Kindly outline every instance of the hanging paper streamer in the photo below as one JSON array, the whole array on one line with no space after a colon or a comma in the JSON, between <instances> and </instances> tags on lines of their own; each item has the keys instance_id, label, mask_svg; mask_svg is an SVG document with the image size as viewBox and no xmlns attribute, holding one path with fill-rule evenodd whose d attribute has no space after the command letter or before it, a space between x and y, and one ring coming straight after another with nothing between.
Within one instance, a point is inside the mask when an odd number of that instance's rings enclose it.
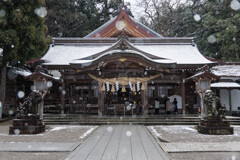
<instances>
[{"instance_id":1,"label":"hanging paper streamer","mask_svg":"<svg viewBox=\"0 0 240 160\"><path fill-rule=\"evenodd\" d=\"M133 88L130 80L129 82L129 86L132 91Z\"/></svg>"},{"instance_id":2,"label":"hanging paper streamer","mask_svg":"<svg viewBox=\"0 0 240 160\"><path fill-rule=\"evenodd\" d=\"M139 81L136 83L137 87L137 91L140 91L141 87L140 89L140 82Z\"/></svg>"},{"instance_id":3,"label":"hanging paper streamer","mask_svg":"<svg viewBox=\"0 0 240 160\"><path fill-rule=\"evenodd\" d=\"M108 81L106 84L107 89L106 87L107 91L110 91L110 85Z\"/></svg>"},{"instance_id":4,"label":"hanging paper streamer","mask_svg":"<svg viewBox=\"0 0 240 160\"><path fill-rule=\"evenodd\" d=\"M116 85L116 91L120 90L119 89L119 82L117 80Z\"/></svg>"}]
</instances>

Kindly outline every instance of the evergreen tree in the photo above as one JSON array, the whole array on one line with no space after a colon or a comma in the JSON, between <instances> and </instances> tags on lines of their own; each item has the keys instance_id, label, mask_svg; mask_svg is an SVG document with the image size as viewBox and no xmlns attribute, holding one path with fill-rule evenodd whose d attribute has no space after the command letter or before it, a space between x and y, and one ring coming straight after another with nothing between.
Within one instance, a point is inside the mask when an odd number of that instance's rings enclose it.
<instances>
[{"instance_id":1,"label":"evergreen tree","mask_svg":"<svg viewBox=\"0 0 240 160\"><path fill-rule=\"evenodd\" d=\"M140 20L150 27L164 36L170 37L174 36L183 37L194 37L200 51L202 53L206 56L208 56L225 61L239 61L240 47L240 40L239 42L240 34L240 12L239 8L240 4L237 0L193 0L187 0L187 3L184 4L180 3L173 3L169 0L150 0L148 1L142 0L141 5L145 7L145 15ZM235 1L235 7L231 8L231 3Z\"/></svg>"},{"instance_id":2,"label":"evergreen tree","mask_svg":"<svg viewBox=\"0 0 240 160\"><path fill-rule=\"evenodd\" d=\"M48 35L55 37L83 37L97 28L107 21L111 18L113 13L117 10L120 5L121 1L113 0L110 1L106 0L87 0L89 1L83 0L47 0L46 4L48 11L48 15L46 19L46 24L48 27Z\"/></svg>"},{"instance_id":3,"label":"evergreen tree","mask_svg":"<svg viewBox=\"0 0 240 160\"><path fill-rule=\"evenodd\" d=\"M6 64L13 65L19 65L24 64L26 60L29 60L36 57L42 56L45 52L47 48L47 40L45 37L45 32L47 29L44 24L44 20L43 18L46 14L46 9L42 6L44 6L44 0L21 0L17 1L7 0L1 0L0 3L0 46L3 50L3 62L1 68L1 86L0 97L4 107L6 84Z\"/></svg>"},{"instance_id":4,"label":"evergreen tree","mask_svg":"<svg viewBox=\"0 0 240 160\"><path fill-rule=\"evenodd\" d=\"M230 7L231 1L227 0L213 0L205 2L205 7L206 11L203 15L203 19L202 21L204 33L203 31L199 36L199 40L198 42L201 50L203 50L204 54L212 57L226 61L239 61L240 47L239 49L240 43L239 39L240 37L240 10L235 11Z\"/></svg>"},{"instance_id":5,"label":"evergreen tree","mask_svg":"<svg viewBox=\"0 0 240 160\"><path fill-rule=\"evenodd\" d=\"M111 19L114 15L114 14L119 8L122 3L122 0L98 0L96 1L97 3L97 7L98 7L101 18L101 19L103 22L104 23Z\"/></svg>"},{"instance_id":6,"label":"evergreen tree","mask_svg":"<svg viewBox=\"0 0 240 160\"><path fill-rule=\"evenodd\" d=\"M46 24L48 27L48 33L50 36L57 37L82 37L89 33L94 29L100 26L100 17L97 9L95 5L95 1L93 0L87 0L89 1L81 0L49 0L45 2L48 10L48 15L46 19Z\"/></svg>"}]
</instances>

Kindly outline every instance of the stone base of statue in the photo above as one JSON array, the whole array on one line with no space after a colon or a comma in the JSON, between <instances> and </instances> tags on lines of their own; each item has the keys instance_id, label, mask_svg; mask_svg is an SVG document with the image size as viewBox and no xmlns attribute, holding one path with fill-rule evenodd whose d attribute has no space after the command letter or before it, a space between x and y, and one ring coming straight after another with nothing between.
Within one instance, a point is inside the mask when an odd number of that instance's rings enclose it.
<instances>
[{"instance_id":1,"label":"stone base of statue","mask_svg":"<svg viewBox=\"0 0 240 160\"><path fill-rule=\"evenodd\" d=\"M41 121L38 115L21 115L14 119L13 121L13 125L9 127L9 134L16 134L14 135L23 134L37 134L41 133L45 131L45 124L44 126L42 119Z\"/></svg>"},{"instance_id":2,"label":"stone base of statue","mask_svg":"<svg viewBox=\"0 0 240 160\"><path fill-rule=\"evenodd\" d=\"M198 132L203 134L218 135L229 135L233 134L233 127L230 127L230 122L225 119L221 118L214 119L212 118L206 118L202 120L201 120L199 125L197 127Z\"/></svg>"}]
</instances>

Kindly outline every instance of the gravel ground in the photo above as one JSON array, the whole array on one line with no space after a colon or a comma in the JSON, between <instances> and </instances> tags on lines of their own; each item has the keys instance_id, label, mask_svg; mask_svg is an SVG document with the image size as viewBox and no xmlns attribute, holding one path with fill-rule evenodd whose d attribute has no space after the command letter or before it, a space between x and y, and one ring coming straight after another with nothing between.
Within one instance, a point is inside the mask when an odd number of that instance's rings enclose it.
<instances>
[{"instance_id":1,"label":"gravel ground","mask_svg":"<svg viewBox=\"0 0 240 160\"><path fill-rule=\"evenodd\" d=\"M190 125L186 126L178 125L175 125L171 126L149 126L148 128L154 132L161 141L166 142L211 142L240 142L240 126L234 126L234 135L206 135L198 133L196 129L196 126Z\"/></svg>"},{"instance_id":2,"label":"gravel ground","mask_svg":"<svg viewBox=\"0 0 240 160\"><path fill-rule=\"evenodd\" d=\"M9 125L11 125L11 121L7 121L9 122L0 123L0 142L53 142L66 143L77 142L83 139L84 138L84 134L91 129L92 129L97 126L81 126L75 125L77 126L55 125L50 125L46 126L46 130L44 133L35 135L9 135Z\"/></svg>"}]
</instances>

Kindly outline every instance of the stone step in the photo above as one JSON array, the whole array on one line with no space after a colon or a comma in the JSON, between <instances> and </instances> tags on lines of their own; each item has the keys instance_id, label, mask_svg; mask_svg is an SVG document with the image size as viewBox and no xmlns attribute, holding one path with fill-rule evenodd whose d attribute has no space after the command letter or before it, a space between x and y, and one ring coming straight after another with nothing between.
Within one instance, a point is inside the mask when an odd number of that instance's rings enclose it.
<instances>
[{"instance_id":1,"label":"stone step","mask_svg":"<svg viewBox=\"0 0 240 160\"><path fill-rule=\"evenodd\" d=\"M100 122L94 121L96 122L45 122L45 125L121 125L119 124L124 125L124 124L127 125L197 125L200 123L198 122L121 122L117 121L115 122Z\"/></svg>"},{"instance_id":2,"label":"stone step","mask_svg":"<svg viewBox=\"0 0 240 160\"><path fill-rule=\"evenodd\" d=\"M200 117L196 115L155 115L146 117L140 116L133 117L131 116L105 116L101 117L95 116L90 115L90 116L74 114L69 114L63 115L57 114L53 114L51 115L44 115L44 123L47 124L60 124L67 125L71 124L82 125L96 125L117 124L133 124L154 125L195 125L199 124L200 120ZM229 121L233 125L240 125L240 117L227 117L227 121Z\"/></svg>"}]
</instances>

